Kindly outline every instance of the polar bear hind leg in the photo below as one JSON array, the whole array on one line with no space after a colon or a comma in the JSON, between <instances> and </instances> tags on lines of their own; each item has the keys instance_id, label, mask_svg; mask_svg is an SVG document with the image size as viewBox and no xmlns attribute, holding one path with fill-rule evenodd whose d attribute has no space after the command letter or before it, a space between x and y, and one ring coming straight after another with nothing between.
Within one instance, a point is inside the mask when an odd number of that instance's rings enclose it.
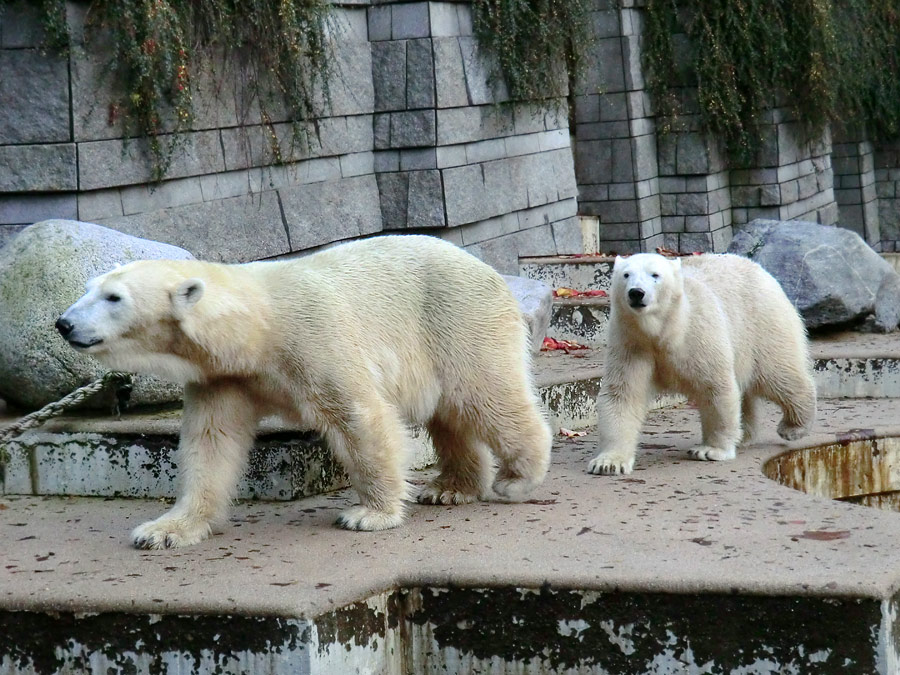
<instances>
[{"instance_id":1,"label":"polar bear hind leg","mask_svg":"<svg viewBox=\"0 0 900 675\"><path fill-rule=\"evenodd\" d=\"M460 416L444 412L438 414L426 425L438 458L440 474L421 491L417 498L420 503L445 505L471 503L484 496L487 491L492 470L491 461L484 446L474 436Z\"/></svg>"}]
</instances>

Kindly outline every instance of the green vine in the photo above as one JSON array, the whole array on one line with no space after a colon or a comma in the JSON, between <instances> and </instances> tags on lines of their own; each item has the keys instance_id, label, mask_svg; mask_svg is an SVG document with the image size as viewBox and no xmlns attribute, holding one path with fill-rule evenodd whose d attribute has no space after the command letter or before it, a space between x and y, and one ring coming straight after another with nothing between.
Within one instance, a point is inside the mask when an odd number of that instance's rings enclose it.
<instances>
[{"instance_id":1,"label":"green vine","mask_svg":"<svg viewBox=\"0 0 900 675\"><path fill-rule=\"evenodd\" d=\"M584 65L584 56L593 40L591 14L594 4L593 0L474 0L472 5L474 32L479 41L495 59L494 82L501 78L506 83L511 100L539 101L566 96L568 83L566 73L570 82Z\"/></svg>"},{"instance_id":2,"label":"green vine","mask_svg":"<svg viewBox=\"0 0 900 675\"><path fill-rule=\"evenodd\" d=\"M723 139L730 154L742 161L751 158L758 145L763 112L786 101L811 133L819 133L827 123L839 123L865 130L873 140L900 135L900 78L897 73L900 56L900 0L648 0L644 62L649 87L661 117L660 131L672 131L683 114L699 112L704 128Z\"/></svg>"},{"instance_id":3,"label":"green vine","mask_svg":"<svg viewBox=\"0 0 900 675\"><path fill-rule=\"evenodd\" d=\"M224 58L226 71L242 74L244 93L258 105L261 123L268 127L271 154L276 163L283 160L272 120L279 117L274 111L284 111L280 118L293 121L294 140L306 140L304 121L314 119L322 101L328 101L327 81L332 62L327 36L332 14L328 0L91 0L86 16L85 37L86 48L100 53L111 50L108 73L125 93L117 100L109 101L109 123L122 123L127 137L148 139L155 180L164 178L176 148L194 121L195 82L201 71ZM47 46L63 51L69 47L69 31L64 0L40 0Z\"/></svg>"}]
</instances>

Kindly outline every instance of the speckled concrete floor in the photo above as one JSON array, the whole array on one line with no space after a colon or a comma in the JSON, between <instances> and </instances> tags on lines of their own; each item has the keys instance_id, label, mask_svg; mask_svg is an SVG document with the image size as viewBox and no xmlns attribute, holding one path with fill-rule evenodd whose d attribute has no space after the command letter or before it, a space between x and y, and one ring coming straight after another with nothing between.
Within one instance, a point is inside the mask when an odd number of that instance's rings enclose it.
<instances>
[{"instance_id":1,"label":"speckled concrete floor","mask_svg":"<svg viewBox=\"0 0 900 675\"><path fill-rule=\"evenodd\" d=\"M127 532L138 523L161 514L167 506L159 501L15 497L0 498L0 609L117 610L151 612L266 614L310 617L396 586L499 585L537 586L548 582L562 588L803 595L887 598L900 586L900 514L807 496L776 484L761 475L762 460L793 447L834 441L836 434L861 427L900 436L897 402L892 400L822 401L814 436L786 446L775 434L776 410L772 407L759 443L740 452L735 462L715 463L691 461L684 451L699 440L698 412L685 406L652 412L645 427L635 473L624 477L591 476L584 471L595 449L591 436L558 440L548 480L524 503L480 503L456 507L411 505L408 522L400 529L378 533L348 532L331 527L337 512L355 498L349 490L288 503L245 503L235 506L231 520L210 539L189 549L151 552L131 549ZM841 534L833 541L809 538L822 530ZM414 482L425 481L428 473L416 473Z\"/></svg>"}]
</instances>

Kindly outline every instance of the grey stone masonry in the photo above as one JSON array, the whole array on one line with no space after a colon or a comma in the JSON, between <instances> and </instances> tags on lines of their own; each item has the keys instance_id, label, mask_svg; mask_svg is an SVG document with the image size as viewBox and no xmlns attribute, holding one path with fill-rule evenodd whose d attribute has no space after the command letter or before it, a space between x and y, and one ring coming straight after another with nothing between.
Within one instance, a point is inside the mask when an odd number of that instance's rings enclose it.
<instances>
[{"instance_id":1,"label":"grey stone masonry","mask_svg":"<svg viewBox=\"0 0 900 675\"><path fill-rule=\"evenodd\" d=\"M886 252L893 252L900 251L900 141L880 143L875 147L874 158L874 166L876 194L878 198L878 219L881 237L881 249Z\"/></svg>"},{"instance_id":2,"label":"grey stone masonry","mask_svg":"<svg viewBox=\"0 0 900 675\"><path fill-rule=\"evenodd\" d=\"M317 93L317 119L294 123L284 106L260 97L252 83L255 74L220 53L197 55L206 66L192 77L194 113L190 128L179 137L163 180L155 184L146 140L128 138L117 100L127 94L108 76L110 52L83 29L84 3L68 2L73 45L65 57L42 49L43 32L34 3L12 2L4 6L0 37L0 246L27 223L50 218L70 218L102 224L135 235L179 245L200 258L230 262L289 256L342 240L385 232L431 232L465 247L507 272L517 272L519 256L582 252L575 175L564 99L541 105L509 102L503 83L492 78L493 64L474 39L471 0L438 1L359 0L335 3L329 29L334 65L326 97ZM162 143L173 140L174 117L162 110ZM263 73L260 88L272 86Z\"/></svg>"},{"instance_id":3,"label":"grey stone masonry","mask_svg":"<svg viewBox=\"0 0 900 675\"><path fill-rule=\"evenodd\" d=\"M879 250L881 246L881 232L879 218L879 209L876 185L874 150L872 143L866 139L863 132L845 129L836 129L833 136L832 155L832 168L834 179L834 193L839 212L840 225L856 232L871 246Z\"/></svg>"},{"instance_id":4,"label":"grey stone masonry","mask_svg":"<svg viewBox=\"0 0 900 675\"><path fill-rule=\"evenodd\" d=\"M663 224L661 208L657 142L654 123L641 69L641 43L645 11L635 3L598 0L592 17L597 39L589 60L595 64L576 85L574 100L576 125L575 163L579 186L580 214L599 217L600 245L607 250L627 252L652 250L663 243Z\"/></svg>"}]
</instances>

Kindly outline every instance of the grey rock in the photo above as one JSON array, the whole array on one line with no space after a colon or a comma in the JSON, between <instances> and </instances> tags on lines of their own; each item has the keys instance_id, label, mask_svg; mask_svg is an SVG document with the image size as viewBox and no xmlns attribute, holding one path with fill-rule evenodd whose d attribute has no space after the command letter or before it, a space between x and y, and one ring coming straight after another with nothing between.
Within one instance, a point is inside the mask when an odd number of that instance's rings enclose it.
<instances>
[{"instance_id":1,"label":"grey rock","mask_svg":"<svg viewBox=\"0 0 900 675\"><path fill-rule=\"evenodd\" d=\"M506 281L518 303L529 330L531 347L534 352L539 351L549 328L552 310L552 289L542 282L522 277L503 275L504 280Z\"/></svg>"},{"instance_id":2,"label":"grey rock","mask_svg":"<svg viewBox=\"0 0 900 675\"><path fill-rule=\"evenodd\" d=\"M55 331L54 324L59 315L83 294L86 281L121 264L140 259L190 259L187 251L165 244L137 238L93 224L66 220L47 220L25 228L0 251L0 396L12 404L33 409L60 398L74 389L100 377L106 370L94 360L73 350ZM136 377L131 404L156 404L180 400L181 388L150 377ZM95 406L109 401L95 401Z\"/></svg>"},{"instance_id":3,"label":"grey rock","mask_svg":"<svg viewBox=\"0 0 900 675\"><path fill-rule=\"evenodd\" d=\"M884 260L855 233L847 229L802 221L782 221L758 219L751 222L735 234L727 251L751 258L760 264L779 281L788 297L801 313L808 328L812 329L861 321L874 312L874 318L867 324L874 330L885 332L896 330L900 317L900 279L890 264Z\"/></svg>"}]
</instances>

